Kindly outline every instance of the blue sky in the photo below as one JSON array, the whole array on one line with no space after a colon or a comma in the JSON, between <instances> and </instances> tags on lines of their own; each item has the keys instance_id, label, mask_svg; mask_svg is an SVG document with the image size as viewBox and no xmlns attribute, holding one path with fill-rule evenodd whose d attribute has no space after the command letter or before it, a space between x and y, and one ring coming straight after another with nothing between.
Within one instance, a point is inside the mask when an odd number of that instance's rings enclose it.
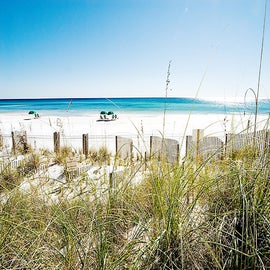
<instances>
[{"instance_id":1,"label":"blue sky","mask_svg":"<svg viewBox=\"0 0 270 270\"><path fill-rule=\"evenodd\" d=\"M218 97L228 99L243 96L247 88L257 89L265 0L260 0L0 0L0 98L86 97L111 97L164 96L168 62L172 61L168 96L177 97L195 97L198 89L198 97ZM267 12L260 90L260 96L269 98L270 94L270 2L267 8Z\"/></svg>"}]
</instances>

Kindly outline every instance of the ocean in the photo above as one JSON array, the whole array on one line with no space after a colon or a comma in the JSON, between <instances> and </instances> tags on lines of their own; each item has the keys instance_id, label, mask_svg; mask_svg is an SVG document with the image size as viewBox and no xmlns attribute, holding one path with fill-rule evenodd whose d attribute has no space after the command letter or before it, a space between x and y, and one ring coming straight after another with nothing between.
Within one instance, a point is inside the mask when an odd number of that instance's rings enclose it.
<instances>
[{"instance_id":1,"label":"ocean","mask_svg":"<svg viewBox=\"0 0 270 270\"><path fill-rule=\"evenodd\" d=\"M167 113L177 113L182 114L186 113L201 114L225 114L229 113L242 114L255 114L255 101L243 102L232 102L202 99L162 97L144 98L136 97L138 98L61 98L39 99L0 99L0 113L11 112L25 113L31 110L37 111L41 115L65 115L68 113L74 115L85 115L89 113L98 113L102 110L108 111L112 111L116 113L163 113L165 109ZM270 100L266 99L260 99L258 110L259 114L270 114Z\"/></svg>"}]
</instances>

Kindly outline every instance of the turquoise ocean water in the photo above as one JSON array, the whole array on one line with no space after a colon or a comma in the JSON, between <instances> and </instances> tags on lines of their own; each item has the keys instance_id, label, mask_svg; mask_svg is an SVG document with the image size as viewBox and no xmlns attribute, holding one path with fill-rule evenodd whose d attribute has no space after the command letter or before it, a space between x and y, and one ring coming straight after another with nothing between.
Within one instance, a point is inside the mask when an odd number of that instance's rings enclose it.
<instances>
[{"instance_id":1,"label":"turquoise ocean water","mask_svg":"<svg viewBox=\"0 0 270 270\"><path fill-rule=\"evenodd\" d=\"M75 115L83 115L97 113L102 110L109 111L113 111L116 113L163 113L165 108L167 113L189 113L210 114L208 113L221 114L234 113L239 114L243 113L250 114L254 114L255 110L255 102L230 102L216 101L204 99L182 98L156 98L71 98L31 99L0 99L0 113L11 112L15 112L24 113L33 110L37 111L40 115L66 115L67 113ZM270 100L266 99L259 100L259 114L270 114Z\"/></svg>"}]
</instances>

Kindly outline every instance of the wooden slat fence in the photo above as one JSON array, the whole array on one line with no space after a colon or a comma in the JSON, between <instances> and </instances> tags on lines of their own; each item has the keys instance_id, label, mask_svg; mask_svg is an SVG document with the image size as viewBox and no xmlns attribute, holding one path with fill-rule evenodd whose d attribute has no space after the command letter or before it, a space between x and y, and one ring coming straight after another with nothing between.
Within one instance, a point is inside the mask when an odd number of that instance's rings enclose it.
<instances>
[{"instance_id":1,"label":"wooden slat fence","mask_svg":"<svg viewBox=\"0 0 270 270\"><path fill-rule=\"evenodd\" d=\"M133 141L132 139L119 136L116 136L115 138L115 142L116 152L117 156L122 159L132 158L133 145Z\"/></svg>"},{"instance_id":2,"label":"wooden slat fence","mask_svg":"<svg viewBox=\"0 0 270 270\"><path fill-rule=\"evenodd\" d=\"M192 158L198 159L201 158L205 160L206 159L210 157L213 158L217 159L221 159L223 155L224 144L222 140L220 138L212 136L208 136L204 137L202 136L198 136L198 132L194 132L193 136L186 136L186 156Z\"/></svg>"},{"instance_id":3,"label":"wooden slat fence","mask_svg":"<svg viewBox=\"0 0 270 270\"><path fill-rule=\"evenodd\" d=\"M257 131L255 137L253 132L236 134L227 134L224 143L219 137L205 136L206 137L201 136L202 132L197 130L193 131L193 136L186 136L186 156L198 159L199 158L205 159L209 157L214 158L220 159L226 154L243 149L248 146L252 146L254 142L256 147L260 151L269 150L270 142L270 130L261 130Z\"/></svg>"},{"instance_id":4,"label":"wooden slat fence","mask_svg":"<svg viewBox=\"0 0 270 270\"><path fill-rule=\"evenodd\" d=\"M186 156L198 159L199 158L205 159L209 157L218 158L222 158L226 153L230 153L233 151L237 151L255 143L258 150L261 151L269 150L270 142L270 131L267 129L257 131L255 138L253 132L246 132L235 134L230 133L226 135L224 142L219 138L214 136L203 136L203 130L196 129L193 132L192 136L186 136ZM169 163L179 162L179 141L174 139L164 138L157 136L150 136L150 157L166 159ZM115 136L115 148L117 156L122 159L133 158L133 139L120 136ZM12 131L13 148L15 148L19 145L25 145L27 142L27 135L25 131ZM6 159L0 163L0 173L8 166L11 168L17 168L24 162L20 159ZM77 137L75 138L82 141L82 146L85 154L88 154L88 134L84 134L84 137ZM54 133L54 149L57 153L60 148L60 133ZM80 174L83 169L79 168L78 174Z\"/></svg>"},{"instance_id":5,"label":"wooden slat fence","mask_svg":"<svg viewBox=\"0 0 270 270\"><path fill-rule=\"evenodd\" d=\"M31 157L29 156L21 156L20 158L12 159L7 159L3 160L0 164L0 173L3 173L7 168L10 169L16 169L21 166L22 166L26 163L30 161ZM48 169L46 164L42 164L37 168L36 172L39 171Z\"/></svg>"},{"instance_id":6,"label":"wooden slat fence","mask_svg":"<svg viewBox=\"0 0 270 270\"><path fill-rule=\"evenodd\" d=\"M27 145L27 135L26 131L22 130L20 131L16 131L12 132L12 148L15 155L16 151L23 152L25 152L26 151L28 146Z\"/></svg>"},{"instance_id":7,"label":"wooden slat fence","mask_svg":"<svg viewBox=\"0 0 270 270\"><path fill-rule=\"evenodd\" d=\"M14 160L5 160L1 162L0 167L0 173L1 173L8 168L12 169L16 169L17 168L24 162L26 161L19 159L21 160L16 159Z\"/></svg>"},{"instance_id":8,"label":"wooden slat fence","mask_svg":"<svg viewBox=\"0 0 270 270\"><path fill-rule=\"evenodd\" d=\"M253 143L255 143L255 147L260 151L264 151L267 147L268 150L270 143L270 137L269 130L260 130L258 131L257 131L255 136L254 137L254 132L235 134L227 134L226 139L226 151L228 152L237 151L249 146L253 145Z\"/></svg>"},{"instance_id":9,"label":"wooden slat fence","mask_svg":"<svg viewBox=\"0 0 270 270\"><path fill-rule=\"evenodd\" d=\"M150 136L150 156L156 158L165 160L170 163L174 163L179 161L179 142L176 140L167 138L163 138L156 136Z\"/></svg>"},{"instance_id":10,"label":"wooden slat fence","mask_svg":"<svg viewBox=\"0 0 270 270\"><path fill-rule=\"evenodd\" d=\"M209 158L209 157L217 159L221 159L223 156L224 143L223 142L220 138L216 137L204 137L200 143L200 150L202 154L202 158L205 159Z\"/></svg>"}]
</instances>

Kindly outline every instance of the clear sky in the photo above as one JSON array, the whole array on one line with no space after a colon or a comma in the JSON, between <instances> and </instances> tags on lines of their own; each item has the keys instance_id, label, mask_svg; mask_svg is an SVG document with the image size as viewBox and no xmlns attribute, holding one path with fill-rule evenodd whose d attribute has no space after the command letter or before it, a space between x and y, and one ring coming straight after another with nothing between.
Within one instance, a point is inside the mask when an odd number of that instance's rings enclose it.
<instances>
[{"instance_id":1,"label":"clear sky","mask_svg":"<svg viewBox=\"0 0 270 270\"><path fill-rule=\"evenodd\" d=\"M195 97L199 88L198 97L218 97L227 99L242 96L248 88L257 89L263 26L265 0L0 0L0 98L87 97L112 97L165 96L165 89L168 64L172 60L168 96L177 97ZM268 2L260 90L260 96L270 98L270 4Z\"/></svg>"}]
</instances>

